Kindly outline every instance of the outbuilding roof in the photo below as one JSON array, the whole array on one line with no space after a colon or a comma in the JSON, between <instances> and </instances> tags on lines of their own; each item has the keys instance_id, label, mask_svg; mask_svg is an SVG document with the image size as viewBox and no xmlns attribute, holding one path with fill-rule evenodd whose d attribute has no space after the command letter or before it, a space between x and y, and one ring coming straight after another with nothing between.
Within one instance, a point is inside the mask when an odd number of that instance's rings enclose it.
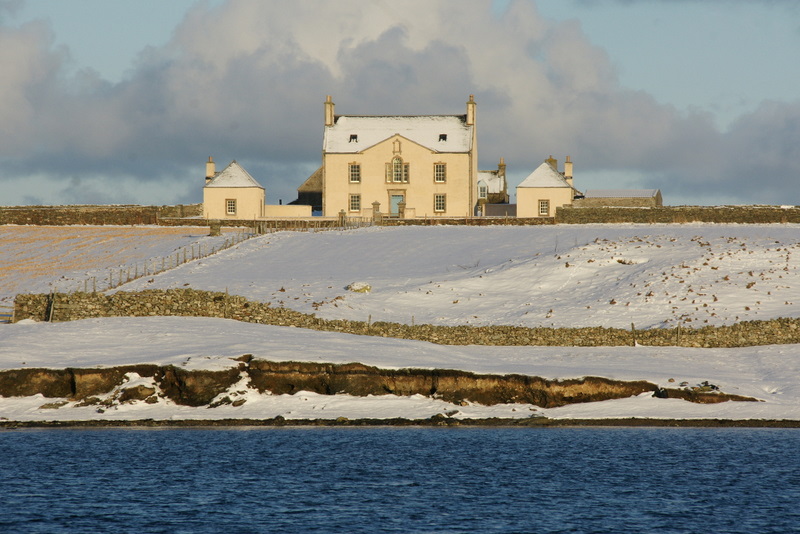
<instances>
[{"instance_id":1,"label":"outbuilding roof","mask_svg":"<svg viewBox=\"0 0 800 534\"><path fill-rule=\"evenodd\" d=\"M356 153L361 152L397 134L398 134L435 152L457 153L468 152L472 149L473 126L466 124L466 115L398 116L343 116L336 116L333 126L325 126L323 150L328 153Z\"/></svg>"},{"instance_id":2,"label":"outbuilding roof","mask_svg":"<svg viewBox=\"0 0 800 534\"><path fill-rule=\"evenodd\" d=\"M223 187L227 188L250 187L254 187L263 188L249 173L234 160L224 169L220 172L216 174L214 178L203 187Z\"/></svg>"},{"instance_id":3,"label":"outbuilding roof","mask_svg":"<svg viewBox=\"0 0 800 534\"><path fill-rule=\"evenodd\" d=\"M494 193L502 193L504 190L504 177L499 174L498 170L493 170L491 171L478 171L478 183L483 183L487 188L487 192L491 194Z\"/></svg>"},{"instance_id":4,"label":"outbuilding roof","mask_svg":"<svg viewBox=\"0 0 800 534\"><path fill-rule=\"evenodd\" d=\"M528 188L571 188L561 173L555 170L548 162L543 163L522 181L517 187Z\"/></svg>"},{"instance_id":5,"label":"outbuilding roof","mask_svg":"<svg viewBox=\"0 0 800 534\"><path fill-rule=\"evenodd\" d=\"M659 189L594 189L585 191L584 198L651 198L657 196L659 193Z\"/></svg>"}]
</instances>

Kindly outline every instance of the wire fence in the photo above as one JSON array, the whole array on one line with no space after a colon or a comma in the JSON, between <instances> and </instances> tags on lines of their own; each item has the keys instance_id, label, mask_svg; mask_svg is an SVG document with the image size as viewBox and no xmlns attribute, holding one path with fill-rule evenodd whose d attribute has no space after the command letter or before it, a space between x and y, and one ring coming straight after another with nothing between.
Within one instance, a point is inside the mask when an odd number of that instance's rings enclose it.
<instances>
[{"instance_id":1,"label":"wire fence","mask_svg":"<svg viewBox=\"0 0 800 534\"><path fill-rule=\"evenodd\" d=\"M304 219L278 219L263 221L253 221L253 227L254 231L260 234L282 231L294 231L307 232L326 231L347 230L372 226L376 223L371 217L362 217L348 216L332 219L328 218Z\"/></svg>"},{"instance_id":2,"label":"wire fence","mask_svg":"<svg viewBox=\"0 0 800 534\"><path fill-rule=\"evenodd\" d=\"M156 275L170 270L192 261L210 256L232 247L259 234L249 231L241 231L231 234L220 243L204 243L200 242L185 246L166 256L145 259L143 261L108 269L101 275L95 275L79 281L68 281L66 287L58 287L57 291L65 293L83 292L90 293L107 291L140 278Z\"/></svg>"},{"instance_id":3,"label":"wire fence","mask_svg":"<svg viewBox=\"0 0 800 534\"><path fill-rule=\"evenodd\" d=\"M109 291L140 278L157 275L192 261L210 256L232 247L246 240L260 235L284 231L304 231L309 232L349 230L372 226L372 219L348 216L337 224L322 224L316 221L302 220L294 221L290 224L271 224L267 221L260 222L252 228L246 228L230 234L222 243L215 244L198 242L183 247L166 256L146 259L140 262L107 269L104 274L92 276L79 281L66 281L59 284L58 291L66 293L83 292L90 293Z\"/></svg>"},{"instance_id":4,"label":"wire fence","mask_svg":"<svg viewBox=\"0 0 800 534\"><path fill-rule=\"evenodd\" d=\"M286 231L314 232L351 230L371 226L373 222L372 218L352 217L344 217L333 223L329 221L305 220L272 222L268 221L259 221L250 228L243 228L227 234L222 242L209 243L197 242L180 248L165 256L149 258L129 264L105 269L99 269L97 274L81 279L69 279L63 277L52 285L51 293L93 293L109 291L140 278L154 276L176 268L189 262L211 256L260 235ZM0 324L13 323L15 309L13 305L0 304Z\"/></svg>"}]
</instances>

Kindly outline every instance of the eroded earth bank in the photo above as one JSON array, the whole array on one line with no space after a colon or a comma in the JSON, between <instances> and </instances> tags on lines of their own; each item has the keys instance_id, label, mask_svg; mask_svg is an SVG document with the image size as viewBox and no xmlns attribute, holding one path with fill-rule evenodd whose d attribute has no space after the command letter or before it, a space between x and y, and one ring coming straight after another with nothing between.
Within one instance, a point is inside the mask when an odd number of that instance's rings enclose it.
<instances>
[{"instance_id":1,"label":"eroded earth bank","mask_svg":"<svg viewBox=\"0 0 800 534\"><path fill-rule=\"evenodd\" d=\"M236 359L232 367L221 370L188 370L180 367L143 364L103 368L17 369L0 371L0 397L26 397L39 394L56 400L51 407L55 408L77 402L79 406L97 405L98 410L117 404L138 402L153 403L168 400L180 405L196 407L245 404L246 389L278 395L306 391L323 395L346 394L357 396L395 395L399 396L422 395L458 405L474 403L488 406L507 403L530 404L544 408L630 397L649 392L660 398L678 398L697 403L714 403L728 401L753 401L757 399L701 389L663 388L646 381L622 381L596 377L561 380L548 380L537 376L478 374L463 371L435 369L382 369L357 363L333 364L258 360L246 355Z\"/></svg>"}]
</instances>

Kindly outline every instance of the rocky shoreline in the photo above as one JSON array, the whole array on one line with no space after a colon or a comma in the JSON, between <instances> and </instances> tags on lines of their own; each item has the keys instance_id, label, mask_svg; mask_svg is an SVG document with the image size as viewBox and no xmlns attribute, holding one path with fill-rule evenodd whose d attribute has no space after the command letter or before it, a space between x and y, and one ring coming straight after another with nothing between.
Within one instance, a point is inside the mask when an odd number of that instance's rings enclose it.
<instances>
[{"instance_id":1,"label":"rocky shoreline","mask_svg":"<svg viewBox=\"0 0 800 534\"><path fill-rule=\"evenodd\" d=\"M44 421L18 421L0 418L0 428L54 427L203 426L495 426L747 426L800 427L800 421L722 420L678 420L637 418L592 420L565 420L534 416L526 418L460 418L452 416L458 411L437 414L425 419L391 418L370 418L288 419L281 416L270 418L233 418L170 420L146 418L131 420L110 420L106 412L127 405L141 403L153 405L169 402L179 406L213 408L224 406L235 408L248 403L246 391L251 390L270 395L292 395L303 392L327 395L345 394L356 397L393 395L398 397L421 396L444 401L456 406L515 404L552 408L574 404L626 398L648 393L660 399L677 399L702 404L728 402L759 402L755 398L728 394L711 387L662 388L648 381L625 381L590 376L572 379L550 380L535 376L515 374L500 375L482 374L450 369L383 369L358 363L342 364L261 360L245 355L231 360L231 367L222 370L186 369L172 365L139 364L104 368L16 369L0 371L0 397L44 397L40 409L59 410L59 417ZM103 417L76 420L64 413L73 408L91 408Z\"/></svg>"},{"instance_id":2,"label":"rocky shoreline","mask_svg":"<svg viewBox=\"0 0 800 534\"><path fill-rule=\"evenodd\" d=\"M393 426L447 427L489 427L534 428L597 427L664 427L687 428L800 428L800 420L779 420L675 419L622 418L606 419L553 419L542 417L519 419L492 418L488 419L457 419L441 415L425 419L406 419L402 418L380 419L286 419L282 417L263 419L177 420L85 420L63 421L0 421L0 429L9 430L33 428L224 428L247 427L370 427Z\"/></svg>"}]
</instances>

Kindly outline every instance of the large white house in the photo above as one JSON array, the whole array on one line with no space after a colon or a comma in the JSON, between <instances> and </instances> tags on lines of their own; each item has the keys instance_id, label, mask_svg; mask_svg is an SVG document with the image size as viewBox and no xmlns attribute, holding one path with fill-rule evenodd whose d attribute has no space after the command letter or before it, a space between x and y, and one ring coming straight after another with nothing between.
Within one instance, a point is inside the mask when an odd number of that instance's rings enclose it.
<instances>
[{"instance_id":1,"label":"large white house","mask_svg":"<svg viewBox=\"0 0 800 534\"><path fill-rule=\"evenodd\" d=\"M323 216L336 216L343 212L350 216L371 217L376 209L383 214L404 218L474 216L478 202L478 157L476 127L476 104L472 95L466 104L466 113L461 115L379 116L351 115L335 115L333 100L328 96L324 105L324 132L321 168L312 175L300 189L311 198L318 189Z\"/></svg>"}]
</instances>

